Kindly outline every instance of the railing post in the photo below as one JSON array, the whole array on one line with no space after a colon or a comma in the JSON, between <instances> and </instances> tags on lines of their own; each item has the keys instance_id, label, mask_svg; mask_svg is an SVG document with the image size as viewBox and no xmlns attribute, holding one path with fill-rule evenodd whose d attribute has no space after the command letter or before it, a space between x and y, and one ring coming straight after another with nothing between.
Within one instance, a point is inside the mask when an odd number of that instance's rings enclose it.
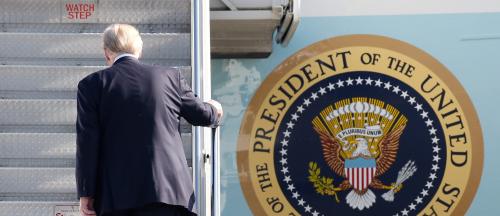
<instances>
[{"instance_id":1,"label":"railing post","mask_svg":"<svg viewBox=\"0 0 500 216\"><path fill-rule=\"evenodd\" d=\"M220 128L214 128L213 131L213 136L212 159L212 194L212 216L220 216L220 210L221 212L220 205L220 166L221 168L220 159Z\"/></svg>"},{"instance_id":2,"label":"railing post","mask_svg":"<svg viewBox=\"0 0 500 216\"><path fill-rule=\"evenodd\" d=\"M202 100L206 101L211 98L211 66L210 62L211 58L210 53L210 12L209 1L205 0L192 0L192 30L192 50L193 90ZM210 216L212 212L211 207L212 170L210 154L212 153L212 135L209 128L193 127L193 174L196 199L196 204L200 215Z\"/></svg>"}]
</instances>

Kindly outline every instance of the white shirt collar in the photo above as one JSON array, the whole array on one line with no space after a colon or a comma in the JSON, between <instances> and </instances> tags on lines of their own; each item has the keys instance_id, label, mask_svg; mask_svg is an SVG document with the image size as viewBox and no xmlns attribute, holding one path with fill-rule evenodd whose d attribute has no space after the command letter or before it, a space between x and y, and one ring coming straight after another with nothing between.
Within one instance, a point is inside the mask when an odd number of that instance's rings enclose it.
<instances>
[{"instance_id":1,"label":"white shirt collar","mask_svg":"<svg viewBox=\"0 0 500 216\"><path fill-rule=\"evenodd\" d=\"M113 63L114 63L119 59L123 57L130 56L128 57L132 57L136 59L137 59L135 55L128 53L123 53L119 55L115 58Z\"/></svg>"}]
</instances>

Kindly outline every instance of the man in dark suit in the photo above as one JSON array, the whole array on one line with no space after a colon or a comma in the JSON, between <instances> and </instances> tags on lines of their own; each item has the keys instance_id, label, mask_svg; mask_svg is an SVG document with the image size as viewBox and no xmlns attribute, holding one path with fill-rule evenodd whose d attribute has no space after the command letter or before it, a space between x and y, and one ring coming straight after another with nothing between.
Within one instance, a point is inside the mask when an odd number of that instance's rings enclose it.
<instances>
[{"instance_id":1,"label":"man in dark suit","mask_svg":"<svg viewBox=\"0 0 500 216\"><path fill-rule=\"evenodd\" d=\"M193 125L206 126L216 126L222 115L222 109L219 103L215 101L203 102L195 96L179 70L146 65L138 61L142 48L142 41L138 31L130 25L114 24L105 30L103 38L106 61L110 67L89 75L79 82L77 98L77 120L76 124L77 136L76 173L78 195L80 202L80 211L82 215L191 215L197 212L194 205L195 200L191 177L184 153L180 132L180 116L184 118Z\"/></svg>"}]
</instances>

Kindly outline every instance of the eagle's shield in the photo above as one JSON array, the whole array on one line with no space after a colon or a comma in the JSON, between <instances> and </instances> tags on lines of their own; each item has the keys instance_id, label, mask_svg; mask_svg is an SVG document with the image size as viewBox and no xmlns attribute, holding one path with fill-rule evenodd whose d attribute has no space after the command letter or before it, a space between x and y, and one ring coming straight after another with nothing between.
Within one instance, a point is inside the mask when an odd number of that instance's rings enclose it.
<instances>
[{"instance_id":1,"label":"eagle's shield","mask_svg":"<svg viewBox=\"0 0 500 216\"><path fill-rule=\"evenodd\" d=\"M345 175L348 179L351 185L357 190L363 190L367 188L370 184L372 180L375 175L376 169L376 163L375 159L355 158L357 159L349 159L345 160L344 169Z\"/></svg>"}]
</instances>

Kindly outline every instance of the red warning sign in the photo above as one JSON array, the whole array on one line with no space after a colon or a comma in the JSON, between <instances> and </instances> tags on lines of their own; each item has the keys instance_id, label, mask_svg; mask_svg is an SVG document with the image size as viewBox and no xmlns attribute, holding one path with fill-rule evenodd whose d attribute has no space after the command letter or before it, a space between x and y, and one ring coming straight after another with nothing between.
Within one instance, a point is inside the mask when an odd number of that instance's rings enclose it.
<instances>
[{"instance_id":1,"label":"red warning sign","mask_svg":"<svg viewBox=\"0 0 500 216\"><path fill-rule=\"evenodd\" d=\"M66 2L65 7L67 14L67 18L70 19L87 19L94 14L95 10L95 4L93 3L67 3Z\"/></svg>"},{"instance_id":2,"label":"red warning sign","mask_svg":"<svg viewBox=\"0 0 500 216\"><path fill-rule=\"evenodd\" d=\"M61 9L60 11L61 15L61 21L65 22L74 23L72 22L81 23L92 23L98 21L98 15L99 1L95 0L63 0L60 5Z\"/></svg>"}]
</instances>

